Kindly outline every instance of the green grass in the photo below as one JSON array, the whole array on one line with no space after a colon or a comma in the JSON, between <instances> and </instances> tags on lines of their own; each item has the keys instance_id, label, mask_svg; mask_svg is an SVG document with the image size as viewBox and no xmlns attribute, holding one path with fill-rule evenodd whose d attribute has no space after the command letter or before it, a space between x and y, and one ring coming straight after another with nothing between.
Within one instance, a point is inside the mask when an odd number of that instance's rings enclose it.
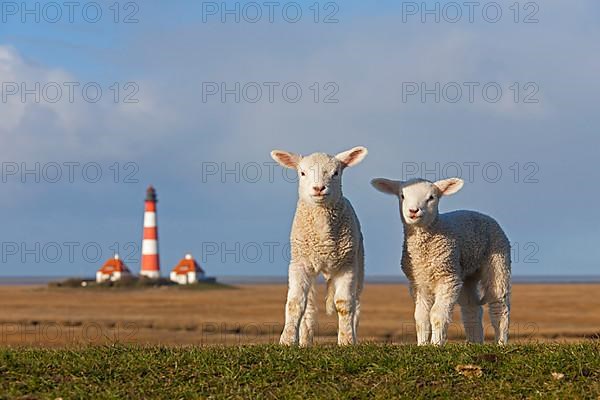
<instances>
[{"instance_id":1,"label":"green grass","mask_svg":"<svg viewBox=\"0 0 600 400\"><path fill-rule=\"evenodd\" d=\"M538 398L549 399L588 398L597 399L600 394L600 344L588 342L579 344L550 344L514 345L505 347L465 345L449 345L443 348L368 344L352 347L317 346L310 349L286 348L274 345L239 347L134 347L122 345L73 349L0 348L0 398L86 398L246 398L250 399L315 398L456 398ZM458 364L472 364L482 367L483 374L479 377L465 377L455 370ZM552 377L552 372L564 373L564 378L558 380Z\"/></svg>"}]
</instances>

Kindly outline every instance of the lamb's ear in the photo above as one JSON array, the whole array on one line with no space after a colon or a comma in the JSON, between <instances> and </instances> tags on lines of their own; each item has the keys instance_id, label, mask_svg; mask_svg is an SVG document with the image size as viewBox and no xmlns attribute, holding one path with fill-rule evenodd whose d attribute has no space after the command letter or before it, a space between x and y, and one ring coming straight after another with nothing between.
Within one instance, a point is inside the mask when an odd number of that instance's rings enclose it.
<instances>
[{"instance_id":1,"label":"lamb's ear","mask_svg":"<svg viewBox=\"0 0 600 400\"><path fill-rule=\"evenodd\" d=\"M360 146L352 148L353 149L340 153L335 156L343 165L345 167L350 167L356 165L362 161L366 156L368 152L367 148Z\"/></svg>"},{"instance_id":2,"label":"lamb's ear","mask_svg":"<svg viewBox=\"0 0 600 400\"><path fill-rule=\"evenodd\" d=\"M296 169L302 157L300 155L280 150L273 150L271 153L271 157L282 166L287 168Z\"/></svg>"},{"instance_id":3,"label":"lamb's ear","mask_svg":"<svg viewBox=\"0 0 600 400\"><path fill-rule=\"evenodd\" d=\"M383 178L376 178L371 181L372 186L381 192L394 195L399 195L402 183L403 182L399 181L391 180Z\"/></svg>"},{"instance_id":4,"label":"lamb's ear","mask_svg":"<svg viewBox=\"0 0 600 400\"><path fill-rule=\"evenodd\" d=\"M464 183L463 179L455 178L450 178L442 180L436 181L434 184L440 191L442 195L450 195L455 193L459 191L463 187Z\"/></svg>"}]
</instances>

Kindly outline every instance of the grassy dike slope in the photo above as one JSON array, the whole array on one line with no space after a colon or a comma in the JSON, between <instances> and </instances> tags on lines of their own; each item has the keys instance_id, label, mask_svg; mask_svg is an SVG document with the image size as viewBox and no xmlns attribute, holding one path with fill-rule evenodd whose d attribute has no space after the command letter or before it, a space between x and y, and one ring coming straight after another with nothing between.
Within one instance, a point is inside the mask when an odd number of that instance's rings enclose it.
<instances>
[{"instance_id":1,"label":"grassy dike slope","mask_svg":"<svg viewBox=\"0 0 600 400\"><path fill-rule=\"evenodd\" d=\"M514 345L501 348L490 345L481 346L449 345L444 348L365 344L353 347L318 346L310 349L286 348L273 345L262 345L242 347L172 347L102 346L73 349L0 348L0 398L64 398L161 398L168 399L191 398L271 398L428 398L440 396L446 398L598 398L600 394L600 344L588 342L577 344L546 344Z\"/></svg>"}]
</instances>

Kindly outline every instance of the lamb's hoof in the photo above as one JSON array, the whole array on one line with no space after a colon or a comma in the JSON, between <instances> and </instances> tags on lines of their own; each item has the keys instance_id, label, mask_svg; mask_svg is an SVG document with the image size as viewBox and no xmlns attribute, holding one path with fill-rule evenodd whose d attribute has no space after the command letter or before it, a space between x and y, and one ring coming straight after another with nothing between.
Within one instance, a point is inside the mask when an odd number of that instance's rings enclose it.
<instances>
[{"instance_id":1,"label":"lamb's hoof","mask_svg":"<svg viewBox=\"0 0 600 400\"><path fill-rule=\"evenodd\" d=\"M284 335L282 334L279 341L280 345L289 346L295 345L297 344L292 336Z\"/></svg>"},{"instance_id":2,"label":"lamb's hoof","mask_svg":"<svg viewBox=\"0 0 600 400\"><path fill-rule=\"evenodd\" d=\"M356 344L356 340L355 340L351 337L344 336L338 338L338 346L349 346L354 345Z\"/></svg>"},{"instance_id":3,"label":"lamb's hoof","mask_svg":"<svg viewBox=\"0 0 600 400\"><path fill-rule=\"evenodd\" d=\"M476 339L478 340L467 340L466 342L467 344L476 345L483 345L484 343L484 341L482 340Z\"/></svg>"}]
</instances>

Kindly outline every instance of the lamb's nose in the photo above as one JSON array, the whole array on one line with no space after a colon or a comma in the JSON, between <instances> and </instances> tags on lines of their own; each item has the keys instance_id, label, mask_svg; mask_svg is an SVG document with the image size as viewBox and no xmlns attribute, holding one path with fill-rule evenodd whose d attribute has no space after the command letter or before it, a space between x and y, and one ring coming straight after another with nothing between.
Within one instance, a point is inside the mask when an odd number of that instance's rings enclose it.
<instances>
[{"instance_id":1,"label":"lamb's nose","mask_svg":"<svg viewBox=\"0 0 600 400\"><path fill-rule=\"evenodd\" d=\"M315 192L319 193L325 190L327 188L324 186L314 186L313 189Z\"/></svg>"},{"instance_id":2,"label":"lamb's nose","mask_svg":"<svg viewBox=\"0 0 600 400\"><path fill-rule=\"evenodd\" d=\"M409 209L409 211L411 214L415 214L420 210L416 209Z\"/></svg>"}]
</instances>

